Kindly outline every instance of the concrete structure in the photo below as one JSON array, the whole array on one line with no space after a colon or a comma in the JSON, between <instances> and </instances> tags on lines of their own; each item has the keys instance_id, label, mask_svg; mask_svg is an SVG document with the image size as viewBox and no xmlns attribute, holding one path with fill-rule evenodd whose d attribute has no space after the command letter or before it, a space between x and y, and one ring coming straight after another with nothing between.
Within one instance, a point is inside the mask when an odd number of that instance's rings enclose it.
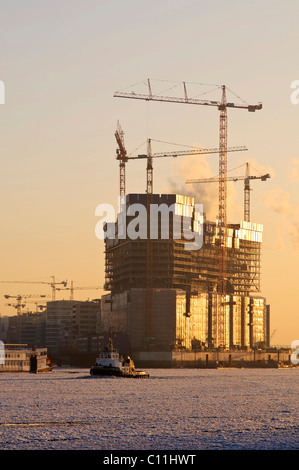
<instances>
[{"instance_id":1,"label":"concrete structure","mask_svg":"<svg viewBox=\"0 0 299 470\"><path fill-rule=\"evenodd\" d=\"M159 195L129 194L116 222L105 226L108 236L105 241L105 287L110 293L102 297L101 333L118 332L129 335L131 351L154 351L191 350L195 348L215 349L220 346L218 336L219 309L221 297L219 293L219 235L218 222L208 222L193 198L172 194ZM240 224L231 224L227 227L226 250L227 254L226 267L225 345L228 349L263 347L269 346L269 309L264 298L260 296L262 225L241 220ZM147 209L146 216L135 222L132 209L136 203ZM190 242L190 233L200 242L197 247ZM152 219L149 209L155 206L157 220ZM129 229L135 223L136 237ZM169 210L157 212L162 206ZM186 237L185 227L190 227ZM151 231L154 220L155 230ZM165 226L168 231L165 237ZM145 222L145 228L140 225Z\"/></svg>"},{"instance_id":2,"label":"concrete structure","mask_svg":"<svg viewBox=\"0 0 299 470\"><path fill-rule=\"evenodd\" d=\"M46 334L46 312L27 312L17 315L4 317L0 317L0 340L10 343L15 343L28 344L29 346L44 347Z\"/></svg>"},{"instance_id":3,"label":"concrete structure","mask_svg":"<svg viewBox=\"0 0 299 470\"><path fill-rule=\"evenodd\" d=\"M293 351L287 348L274 348L266 351L258 349L239 351L186 351L182 350L178 351L160 352L155 351L151 352L140 351L135 353L134 358L135 362L138 367L163 367L161 368L174 367L211 368L234 367L242 368L251 367L259 368L296 367L292 362L291 358Z\"/></svg>"},{"instance_id":4,"label":"concrete structure","mask_svg":"<svg viewBox=\"0 0 299 470\"><path fill-rule=\"evenodd\" d=\"M167 351L182 349L187 350L206 350L218 347L211 333L214 329L212 309L216 309L220 298L217 294L202 293L191 296L189 300L190 305L186 314L187 296L185 291L174 289L152 289L152 336L148 337L146 333L147 319L146 300L147 294L146 289L133 289L114 295L108 294L102 297L101 331L111 331L128 335L130 339L130 344L132 351L154 350ZM226 342L229 348L233 350L244 348L265 347L265 340L267 336L267 313L266 302L263 297L249 297L237 295L239 296L227 296L228 302L226 309L227 326L226 331Z\"/></svg>"},{"instance_id":5,"label":"concrete structure","mask_svg":"<svg viewBox=\"0 0 299 470\"><path fill-rule=\"evenodd\" d=\"M78 338L91 335L97 333L100 322L100 310L101 312L100 302L96 301L86 301L64 300L62 301L53 301L47 303L46 313L47 317L46 326L46 344L50 355L59 355L61 350L68 351L77 349Z\"/></svg>"}]
</instances>

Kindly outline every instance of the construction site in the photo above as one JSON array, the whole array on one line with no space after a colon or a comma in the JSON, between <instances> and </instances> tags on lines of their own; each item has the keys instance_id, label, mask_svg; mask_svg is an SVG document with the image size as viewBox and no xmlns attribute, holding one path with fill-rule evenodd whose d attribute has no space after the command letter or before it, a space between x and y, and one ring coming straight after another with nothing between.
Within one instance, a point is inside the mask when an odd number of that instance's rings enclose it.
<instances>
[{"instance_id":1,"label":"construction site","mask_svg":"<svg viewBox=\"0 0 299 470\"><path fill-rule=\"evenodd\" d=\"M250 105L226 102L226 86L221 86L221 100L211 101L188 98L186 84L183 83L184 94L182 98L157 95L152 94L150 79L147 94L116 92L115 97L209 106L216 107L220 115L219 138L219 148L207 149L191 149L180 152L153 154L151 150L151 140L148 139L147 153L133 157L128 156L124 139L124 133L119 123L115 134L120 173L120 207L117 220L104 226L106 233L115 233L114 237L105 237L105 289L108 293L102 296L101 315L101 331L112 335L120 341L121 336L128 337L130 350L137 362L147 365L163 366L223 364L249 364L256 363L267 366L273 361L270 351L270 306L261 294L261 257L263 226L250 220L250 179L266 180L271 175L250 176L247 165L245 177L236 178L244 180L244 218L237 224L231 224L227 219L227 183L230 179L227 174L227 152L247 150L241 147L227 147L227 109L239 108L252 112L262 109L262 104ZM174 156L183 156L216 152L219 156L219 173L217 177L203 180L190 180L185 183L213 182L219 185L218 215L215 220L207 220L205 212L198 209L206 201L197 201L192 197L175 194L162 194L153 192L153 159ZM143 158L147 160L146 175L146 189L144 194L126 194L126 164L131 158ZM139 233L134 237L128 235L127 229L134 219L132 215L137 204L145 209L146 216L138 221ZM202 241L197 249L188 244L191 238L186 236L185 226L194 237ZM156 209L155 238L151 229L153 223L152 208Z\"/></svg>"},{"instance_id":2,"label":"construction site","mask_svg":"<svg viewBox=\"0 0 299 470\"><path fill-rule=\"evenodd\" d=\"M105 260L104 271L104 289L106 293L91 301L82 302L74 299L74 290L101 291L100 285L88 286L67 285L67 281L57 281L53 275L51 281L0 281L6 284L37 284L51 286L52 295L8 295L4 296L17 311L17 316L0 320L1 339L11 343L17 342L46 345L54 358L76 364L89 364L111 337L120 354L131 354L136 364L143 367L217 367L221 366L244 367L274 367L280 364L290 364L291 350L274 348L271 343L270 305L261 293L263 225L251 220L250 193L252 180L266 181L271 176L267 173L253 175L247 162L244 175L229 177L227 167L228 152L245 152L247 147L227 147L228 110L241 109L253 112L262 110L262 104L251 105L228 102L226 98L226 86L219 87L221 99L212 101L188 98L187 85L183 83L183 98L155 95L148 79L146 94L116 92L114 97L215 107L219 114L219 147L198 148L152 153L152 139L147 139L147 152L134 156L127 152L123 130L118 121L115 133L116 145L116 160L119 165L119 204L115 221L103 222ZM210 178L193 178L185 181L187 195L154 191L154 159L178 157L184 158L214 154L218 160L219 174ZM126 193L126 164L132 160L146 161L145 193ZM206 201L188 195L188 185L206 184L218 187L218 213L213 220L204 210ZM227 186L229 181L243 181L243 218L237 223L228 221L228 193ZM36 314L25 314L21 311L27 303L36 303ZM56 292L69 291L70 300L56 300ZM47 306L39 305L48 297Z\"/></svg>"}]
</instances>

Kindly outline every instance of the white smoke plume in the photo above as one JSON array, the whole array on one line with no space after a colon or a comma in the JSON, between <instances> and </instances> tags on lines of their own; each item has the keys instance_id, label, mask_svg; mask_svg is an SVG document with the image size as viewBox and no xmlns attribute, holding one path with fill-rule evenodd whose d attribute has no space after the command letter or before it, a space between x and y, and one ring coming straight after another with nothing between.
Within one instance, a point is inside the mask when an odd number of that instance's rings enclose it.
<instances>
[{"instance_id":1,"label":"white smoke plume","mask_svg":"<svg viewBox=\"0 0 299 470\"><path fill-rule=\"evenodd\" d=\"M299 200L293 203L291 200L291 194L280 187L272 188L266 195L265 200L265 205L276 216L271 218L269 224L271 227L272 233L276 235L276 246L277 250L282 251L291 243L291 248L298 253L299 249Z\"/></svg>"},{"instance_id":2,"label":"white smoke plume","mask_svg":"<svg viewBox=\"0 0 299 470\"><path fill-rule=\"evenodd\" d=\"M218 193L218 183L213 182L209 183L198 183L186 184L186 181L192 179L200 179L216 177L219 175L212 171L211 164L207 155L201 155L199 156L188 156L176 162L175 169L175 176L168 179L168 183L167 192L170 192L184 195L194 197L196 203L203 204L203 209L206 214L208 220L214 221L217 218L219 210ZM228 182L227 187L227 214L228 222L238 223L243 217L243 183L241 181L236 183L232 182ZM239 170L240 175L246 170L244 168Z\"/></svg>"}]
</instances>

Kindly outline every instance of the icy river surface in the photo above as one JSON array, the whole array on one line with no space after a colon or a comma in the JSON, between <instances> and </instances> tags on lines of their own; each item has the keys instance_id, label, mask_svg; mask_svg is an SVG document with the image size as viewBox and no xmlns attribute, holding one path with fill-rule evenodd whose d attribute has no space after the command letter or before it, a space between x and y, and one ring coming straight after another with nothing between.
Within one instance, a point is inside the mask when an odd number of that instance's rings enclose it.
<instances>
[{"instance_id":1,"label":"icy river surface","mask_svg":"<svg viewBox=\"0 0 299 470\"><path fill-rule=\"evenodd\" d=\"M298 423L299 369L224 369L212 370L190 369L149 369L150 379L107 378L91 377L88 369L67 368L57 368L50 372L41 374L17 373L0 373L0 450L32 449L47 450L202 450L230 449L291 450L299 448Z\"/></svg>"}]
</instances>

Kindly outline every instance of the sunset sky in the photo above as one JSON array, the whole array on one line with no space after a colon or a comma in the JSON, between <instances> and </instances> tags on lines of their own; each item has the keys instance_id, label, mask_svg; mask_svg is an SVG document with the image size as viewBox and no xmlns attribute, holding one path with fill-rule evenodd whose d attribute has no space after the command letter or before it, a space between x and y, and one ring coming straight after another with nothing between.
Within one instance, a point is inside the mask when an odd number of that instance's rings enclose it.
<instances>
[{"instance_id":1,"label":"sunset sky","mask_svg":"<svg viewBox=\"0 0 299 470\"><path fill-rule=\"evenodd\" d=\"M220 100L220 89L202 84L226 85L234 94L228 94L228 101L244 101L250 104L263 103L263 109L255 113L235 109L228 111L228 146L247 146L248 151L228 154L228 169L239 168L230 174L244 175L244 163L251 162L253 174L271 173L267 182L252 181L251 220L264 225L262 260L262 292L271 306L272 344L288 345L299 337L298 295L299 235L299 146L298 140L299 106L291 102L291 82L299 80L298 59L299 32L298 27L299 1L254 0L250 2L241 0L150 0L38 0L0 0L0 79L5 83L5 104L0 106L0 130L1 168L0 177L1 209L0 280L50 282L53 275L57 281L68 280L78 287L104 285L104 245L95 235L95 209L99 204L108 203L116 207L119 190L119 168L115 157L116 143L114 135L118 119L124 131L126 148L133 154L146 151L145 140L151 137L153 152L177 150L176 144L213 148L219 146L219 113L217 108L113 98L114 91L124 89L140 91L147 78L151 77L154 91L170 95L184 92L178 88L172 88L176 82L189 81L193 96L208 92L202 98ZM217 154L173 159L154 160L154 191L160 193L171 191L195 195L211 220L217 216L218 193L216 184L193 187L185 184L186 179L218 175L218 158ZM50 286L39 284L0 284L0 314L15 314L15 310L7 305L3 295L51 295ZM239 223L243 213L243 185L242 181L229 184L228 221ZM145 160L127 164L127 192L144 192L146 184ZM104 291L77 290L77 299L98 298ZM69 291L57 292L57 299L69 298ZM35 305L27 303L26 309L34 309Z\"/></svg>"}]
</instances>

